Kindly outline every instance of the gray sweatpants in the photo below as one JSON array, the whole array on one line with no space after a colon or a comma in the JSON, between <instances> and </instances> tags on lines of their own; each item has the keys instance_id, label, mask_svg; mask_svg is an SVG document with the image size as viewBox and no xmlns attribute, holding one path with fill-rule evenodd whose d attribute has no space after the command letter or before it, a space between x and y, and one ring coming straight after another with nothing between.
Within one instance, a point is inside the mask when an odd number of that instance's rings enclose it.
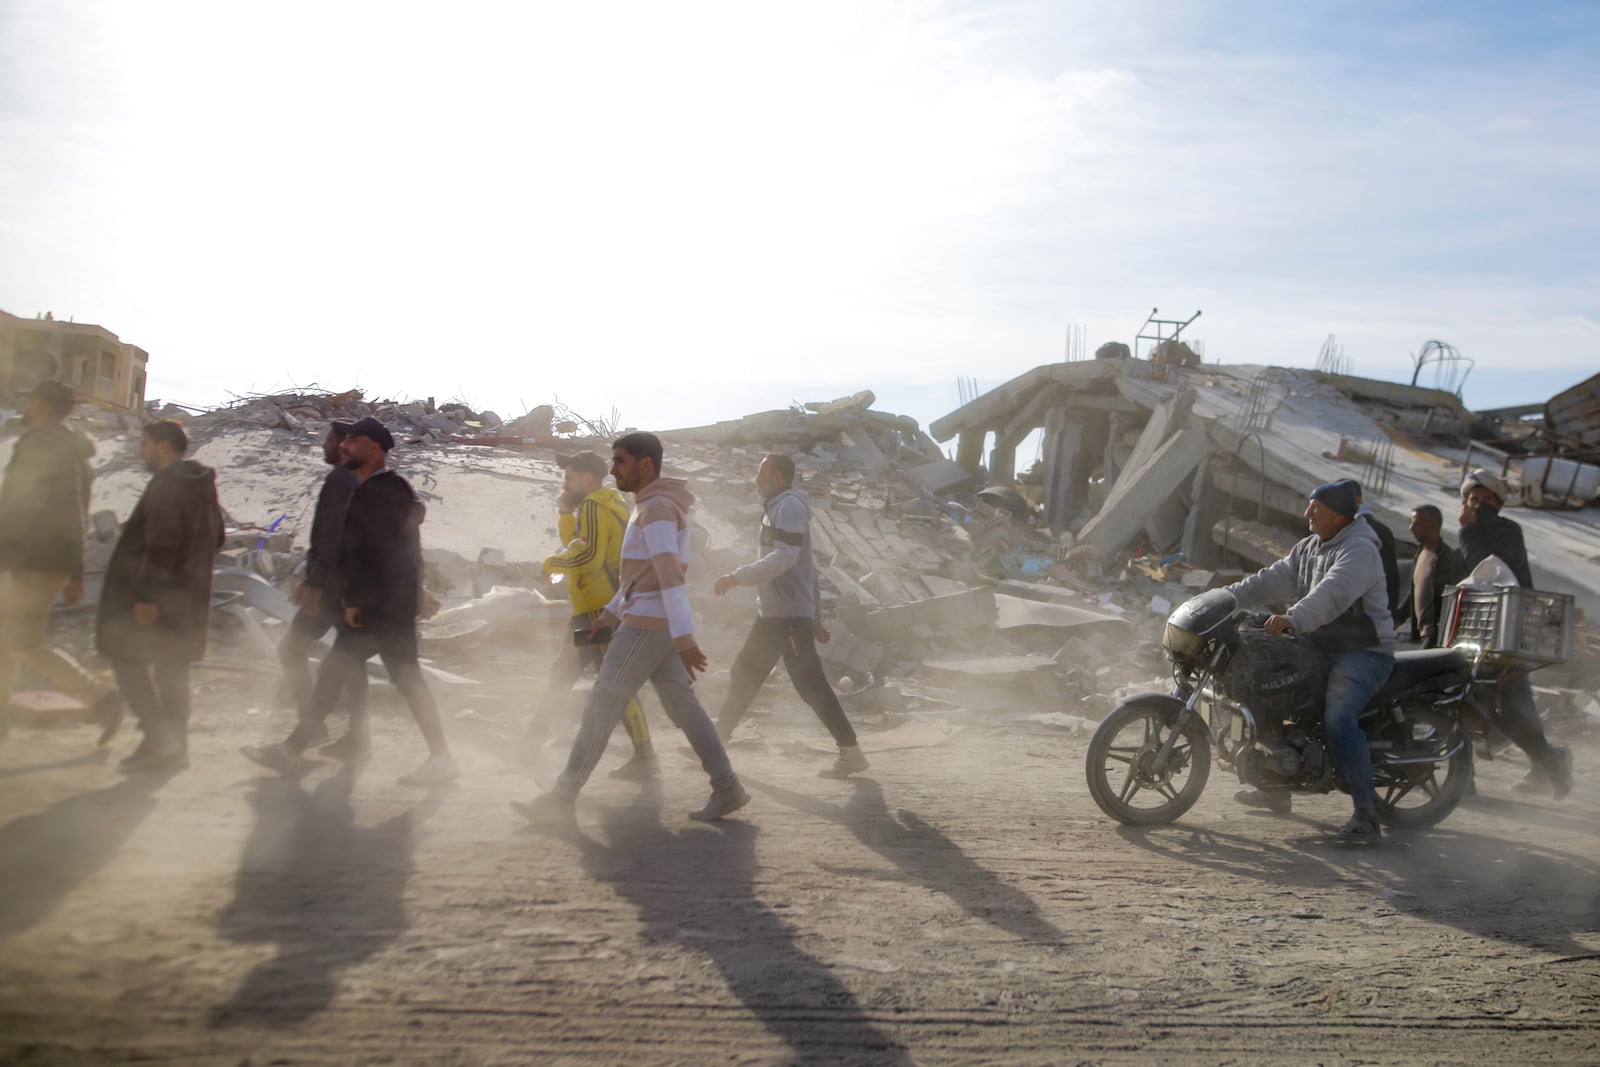
<instances>
[{"instance_id":1,"label":"gray sweatpants","mask_svg":"<svg viewBox=\"0 0 1600 1067\"><path fill-rule=\"evenodd\" d=\"M735 778L726 750L711 719L698 700L689 675L668 632L619 626L608 646L567 765L558 780L558 789L575 795L592 774L628 704L649 680L670 721L684 733L715 788Z\"/></svg>"}]
</instances>

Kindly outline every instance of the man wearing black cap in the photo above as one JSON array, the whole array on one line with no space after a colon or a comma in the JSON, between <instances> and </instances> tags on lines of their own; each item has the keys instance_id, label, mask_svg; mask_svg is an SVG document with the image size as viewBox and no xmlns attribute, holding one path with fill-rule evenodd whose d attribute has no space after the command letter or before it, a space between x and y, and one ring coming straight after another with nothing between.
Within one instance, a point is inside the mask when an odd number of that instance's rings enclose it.
<instances>
[{"instance_id":1,"label":"man wearing black cap","mask_svg":"<svg viewBox=\"0 0 1600 1067\"><path fill-rule=\"evenodd\" d=\"M304 580L291 597L298 609L278 650L289 694L297 711L307 708L314 688L307 660L309 649L339 620L341 587L338 575L339 546L349 501L361 483L359 476L343 464L342 443L354 424L333 422L322 444L324 460L334 468L324 480L314 511ZM368 748L367 677L364 669L348 672L347 687L350 732L323 751L342 759L360 754Z\"/></svg>"},{"instance_id":2,"label":"man wearing black cap","mask_svg":"<svg viewBox=\"0 0 1600 1067\"><path fill-rule=\"evenodd\" d=\"M347 508L338 557L342 612L339 635L319 674L311 701L288 740L272 746L247 746L243 751L248 758L290 777L307 772L311 766L302 754L319 732L350 672L363 669L362 663L375 652L380 656L391 682L406 700L431 754L421 766L400 778L401 784L429 787L451 782L460 776L443 731L438 709L423 677L418 658L416 622L421 600L422 554L419 534L426 510L404 478L386 467L387 453L395 446L391 433L378 420L369 416L351 425L341 447L346 463L362 479Z\"/></svg>"},{"instance_id":3,"label":"man wearing black cap","mask_svg":"<svg viewBox=\"0 0 1600 1067\"><path fill-rule=\"evenodd\" d=\"M610 465L592 450L556 458L565 473L563 490L558 501L558 528L563 549L543 560L544 575L564 574L572 613L574 648L560 657L553 666L543 695L541 711L530 725L527 737L537 742L549 728L550 709L564 697L587 665L598 670L613 632L613 627L594 628L599 616L616 593L623 540L631 509L625 497L617 490L602 485ZM628 761L611 772L612 777L642 781L657 775L657 763L647 724L637 697L630 700L622 717L635 750Z\"/></svg>"},{"instance_id":4,"label":"man wearing black cap","mask_svg":"<svg viewBox=\"0 0 1600 1067\"><path fill-rule=\"evenodd\" d=\"M1329 655L1330 668L1324 705L1324 723L1334 764L1352 798L1356 811L1338 833L1342 840L1371 844L1381 839L1370 754L1366 737L1359 724L1359 715L1393 670L1395 636L1377 535L1368 523L1356 520L1359 500L1352 482L1325 483L1311 492L1305 514L1311 535L1296 544L1287 557L1228 587L1241 607L1290 604L1284 613L1271 615L1264 627L1274 637L1294 629ZM1235 795L1240 802L1282 813L1290 810L1290 796L1286 790L1248 789Z\"/></svg>"},{"instance_id":5,"label":"man wearing black cap","mask_svg":"<svg viewBox=\"0 0 1600 1067\"><path fill-rule=\"evenodd\" d=\"M58 594L68 607L83 599L83 535L92 477L88 461L96 449L89 440L63 425L76 401L74 390L60 382L47 379L21 398L25 430L16 442L0 488L0 727L21 664L50 682L54 687L88 705L101 728L100 744L108 744L122 720L122 699L117 692L64 653L47 645L49 611Z\"/></svg>"}]
</instances>

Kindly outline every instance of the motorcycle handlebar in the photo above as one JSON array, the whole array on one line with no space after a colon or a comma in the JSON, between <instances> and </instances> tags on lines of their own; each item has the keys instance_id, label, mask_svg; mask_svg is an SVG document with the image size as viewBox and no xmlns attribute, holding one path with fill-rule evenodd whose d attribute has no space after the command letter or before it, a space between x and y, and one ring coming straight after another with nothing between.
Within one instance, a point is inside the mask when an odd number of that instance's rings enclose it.
<instances>
[{"instance_id":1,"label":"motorcycle handlebar","mask_svg":"<svg viewBox=\"0 0 1600 1067\"><path fill-rule=\"evenodd\" d=\"M1267 622L1272 617L1273 613L1264 611L1241 612L1241 619L1245 624L1258 629L1264 629ZM1284 631L1284 635L1293 635L1296 631L1291 627Z\"/></svg>"}]
</instances>

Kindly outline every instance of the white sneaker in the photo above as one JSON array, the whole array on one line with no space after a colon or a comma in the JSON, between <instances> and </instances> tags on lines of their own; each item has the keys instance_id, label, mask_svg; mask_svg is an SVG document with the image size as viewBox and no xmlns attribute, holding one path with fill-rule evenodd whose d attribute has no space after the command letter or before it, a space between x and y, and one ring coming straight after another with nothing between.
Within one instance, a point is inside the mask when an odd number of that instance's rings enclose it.
<instances>
[{"instance_id":1,"label":"white sneaker","mask_svg":"<svg viewBox=\"0 0 1600 1067\"><path fill-rule=\"evenodd\" d=\"M429 756L418 768L398 778L398 784L426 788L448 784L457 780L460 776L456 762L452 756Z\"/></svg>"},{"instance_id":2,"label":"white sneaker","mask_svg":"<svg viewBox=\"0 0 1600 1067\"><path fill-rule=\"evenodd\" d=\"M845 778L852 774L868 769L869 763L858 745L840 747L838 756L831 767L818 772L820 777L836 779Z\"/></svg>"}]
</instances>

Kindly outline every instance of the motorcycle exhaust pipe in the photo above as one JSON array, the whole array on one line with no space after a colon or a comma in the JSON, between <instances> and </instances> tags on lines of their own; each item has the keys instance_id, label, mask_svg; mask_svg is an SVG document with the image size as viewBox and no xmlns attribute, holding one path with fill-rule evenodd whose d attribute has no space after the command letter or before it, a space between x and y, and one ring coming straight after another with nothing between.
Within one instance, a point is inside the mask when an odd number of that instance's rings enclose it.
<instances>
[{"instance_id":1,"label":"motorcycle exhaust pipe","mask_svg":"<svg viewBox=\"0 0 1600 1067\"><path fill-rule=\"evenodd\" d=\"M1421 756L1393 757L1385 755L1380 756L1376 761L1388 766L1409 766L1446 763L1462 750L1466 744L1466 740L1457 740L1455 744L1445 753L1435 756Z\"/></svg>"}]
</instances>

